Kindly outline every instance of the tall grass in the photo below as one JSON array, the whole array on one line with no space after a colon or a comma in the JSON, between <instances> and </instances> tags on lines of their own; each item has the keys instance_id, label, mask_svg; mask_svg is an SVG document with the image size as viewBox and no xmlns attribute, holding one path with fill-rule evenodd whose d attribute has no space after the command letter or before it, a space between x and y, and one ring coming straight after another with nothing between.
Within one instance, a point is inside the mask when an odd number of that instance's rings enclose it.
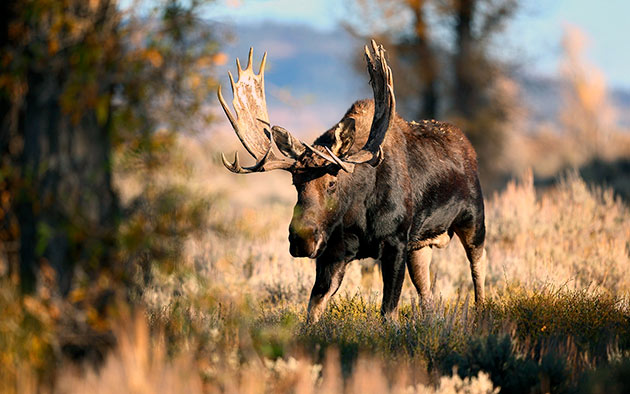
<instances>
[{"instance_id":1,"label":"tall grass","mask_svg":"<svg viewBox=\"0 0 630 394\"><path fill-rule=\"evenodd\" d=\"M378 312L382 285L378 267L370 260L351 263L341 289L317 325L305 322L305 311L315 266L310 260L290 258L286 233L295 198L287 174L277 173L239 177L228 175L214 158L217 148L182 140L183 149L190 149L194 164L178 181L211 203L200 234L180 246L184 257L171 263L167 272L155 264L133 297L137 311L114 313L104 327L117 341L102 360L77 365L56 349L59 337L73 328L55 325L55 302L41 295L23 300L9 282L1 285L0 297L3 319L0 323L1 391L110 392L298 392L375 392L545 392L596 391L603 383L628 384L625 372L630 358L629 260L630 218L627 206L606 190L591 189L577 175L569 175L556 187L537 192L530 172L487 200L488 287L490 300L478 309L471 305L472 288L468 264L459 241L454 239L446 249L435 251L431 269L438 306L429 314L418 310L415 289L406 278L398 319L384 322ZM118 184L133 195L131 180Z\"/></svg>"}]
</instances>

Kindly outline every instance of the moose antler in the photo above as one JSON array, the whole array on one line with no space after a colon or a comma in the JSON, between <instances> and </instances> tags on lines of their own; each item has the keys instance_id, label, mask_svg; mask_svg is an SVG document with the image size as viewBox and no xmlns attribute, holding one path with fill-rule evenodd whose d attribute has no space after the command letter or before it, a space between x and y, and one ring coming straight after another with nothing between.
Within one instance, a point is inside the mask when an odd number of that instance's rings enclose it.
<instances>
[{"instance_id":1,"label":"moose antler","mask_svg":"<svg viewBox=\"0 0 630 394\"><path fill-rule=\"evenodd\" d=\"M284 160L276 158L272 150L273 134L267 129L270 125L266 105L264 86L264 70L267 53L263 55L258 75L253 72L253 48L250 48L247 67L242 69L238 57L236 61L238 72L238 80L235 84L232 74L228 72L234 98L232 102L236 116L232 115L222 95L220 85L217 94L221 105L239 139L248 152L256 159L257 163L250 167L241 167L239 161L237 152L233 163L228 162L222 152L221 157L225 167L232 172L241 173L262 172L275 169L289 169L294 162Z\"/></svg>"},{"instance_id":2,"label":"moose antler","mask_svg":"<svg viewBox=\"0 0 630 394\"><path fill-rule=\"evenodd\" d=\"M218 98L239 139L247 150L257 161L255 165L250 167L240 167L237 153L233 163L228 162L224 155L221 155L223 163L227 169L235 173L263 172L275 169L291 170L296 162L302 155L307 150L329 162L334 163L347 172L352 172L355 164L368 163L376 167L383 158L382 144L395 112L395 99L393 91L393 79L391 70L386 61L384 47L371 40L371 48L365 45L365 53L370 82L373 88L375 109L368 139L360 151L347 157L339 158L329 147L325 147L326 153L322 152L292 136L289 132L277 126L270 127L264 91L264 69L267 53L262 58L259 74L254 74L252 64L253 48L250 49L247 67L243 70L237 58L238 80L235 84L232 74L228 72L234 98L232 104L237 117L232 115L222 95L220 85L218 91ZM291 160L280 159L275 156L272 149L275 134L280 152Z\"/></svg>"},{"instance_id":3,"label":"moose antler","mask_svg":"<svg viewBox=\"0 0 630 394\"><path fill-rule=\"evenodd\" d=\"M393 88L393 78L391 68L389 67L385 58L385 51L382 45L377 45L375 41L371 40L371 50L365 45L365 54L368 72L370 76L370 83L373 89L375 105L373 119L368 139L362 149L358 152L342 160L353 164L367 163L376 166L383 158L382 144L390 124L395 115L395 98Z\"/></svg>"},{"instance_id":4,"label":"moose antler","mask_svg":"<svg viewBox=\"0 0 630 394\"><path fill-rule=\"evenodd\" d=\"M328 147L324 147L329 155L324 155L320 152L314 152L321 157L338 165L347 172L352 172L354 164L370 163L373 166L377 166L383 158L382 144L388 129L391 120L394 116L395 112L395 97L393 91L393 80L391 68L389 67L385 58L385 51L382 45L377 45L375 41L371 39L371 50L366 44L365 52L367 67L374 94L374 102L375 108L371 127L367 142L360 151L347 157L338 158Z\"/></svg>"}]
</instances>

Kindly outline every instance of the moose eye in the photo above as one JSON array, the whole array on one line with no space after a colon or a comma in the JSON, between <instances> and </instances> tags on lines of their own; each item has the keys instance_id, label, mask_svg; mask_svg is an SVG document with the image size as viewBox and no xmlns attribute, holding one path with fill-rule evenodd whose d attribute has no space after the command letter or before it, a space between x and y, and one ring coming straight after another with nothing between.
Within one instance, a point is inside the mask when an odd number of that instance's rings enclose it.
<instances>
[{"instance_id":1,"label":"moose eye","mask_svg":"<svg viewBox=\"0 0 630 394\"><path fill-rule=\"evenodd\" d=\"M329 191L333 191L335 189L336 185L336 181L332 180L334 181L329 181L328 184L328 189Z\"/></svg>"}]
</instances>

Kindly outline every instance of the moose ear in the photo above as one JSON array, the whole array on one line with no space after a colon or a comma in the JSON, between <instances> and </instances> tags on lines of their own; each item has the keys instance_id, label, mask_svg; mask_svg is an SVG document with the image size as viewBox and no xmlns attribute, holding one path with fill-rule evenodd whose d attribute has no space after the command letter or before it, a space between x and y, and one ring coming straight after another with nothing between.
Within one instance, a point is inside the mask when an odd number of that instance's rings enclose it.
<instances>
[{"instance_id":1,"label":"moose ear","mask_svg":"<svg viewBox=\"0 0 630 394\"><path fill-rule=\"evenodd\" d=\"M339 123L334 131L334 142L331 149L337 156L341 156L347 153L354 143L355 135L355 120L352 118L346 118Z\"/></svg>"},{"instance_id":2,"label":"moose ear","mask_svg":"<svg viewBox=\"0 0 630 394\"><path fill-rule=\"evenodd\" d=\"M273 126L271 130L273 134L273 138L278 148L284 155L293 159L298 160L300 156L304 153L306 148L303 146L302 142L293 136L285 129L281 127L277 126Z\"/></svg>"}]
</instances>

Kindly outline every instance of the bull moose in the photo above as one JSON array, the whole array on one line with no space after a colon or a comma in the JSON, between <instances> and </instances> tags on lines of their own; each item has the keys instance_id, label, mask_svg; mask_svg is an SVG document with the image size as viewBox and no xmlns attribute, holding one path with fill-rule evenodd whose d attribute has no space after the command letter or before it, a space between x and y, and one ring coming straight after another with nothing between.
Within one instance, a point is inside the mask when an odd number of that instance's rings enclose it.
<instances>
[{"instance_id":1,"label":"bull moose","mask_svg":"<svg viewBox=\"0 0 630 394\"><path fill-rule=\"evenodd\" d=\"M229 74L233 95L234 116L229 109L219 87L218 98L241 143L257 162L251 167L241 167L237 154L232 164L221 154L224 166L233 173L243 174L280 169L290 171L298 196L289 228L290 253L295 257L308 257L316 260L316 276L308 307L308 321L317 321L329 300L340 287L348 263L355 259L372 258L379 259L384 283L381 314L387 317L397 311L406 265L424 308L432 306L429 270L433 247L445 247L455 233L461 241L470 262L476 305L483 301L486 264L484 205L477 169L476 155L470 143L461 130L450 124L433 120L407 122L396 114L392 72L387 63L383 47L372 41L365 53L374 99L356 101L339 122L316 139L312 145L301 141L283 128L270 125L266 105L264 85L265 52L257 75L253 70L251 48L247 67L243 70L237 58L238 82ZM272 150L274 142L282 156Z\"/></svg>"}]
</instances>

